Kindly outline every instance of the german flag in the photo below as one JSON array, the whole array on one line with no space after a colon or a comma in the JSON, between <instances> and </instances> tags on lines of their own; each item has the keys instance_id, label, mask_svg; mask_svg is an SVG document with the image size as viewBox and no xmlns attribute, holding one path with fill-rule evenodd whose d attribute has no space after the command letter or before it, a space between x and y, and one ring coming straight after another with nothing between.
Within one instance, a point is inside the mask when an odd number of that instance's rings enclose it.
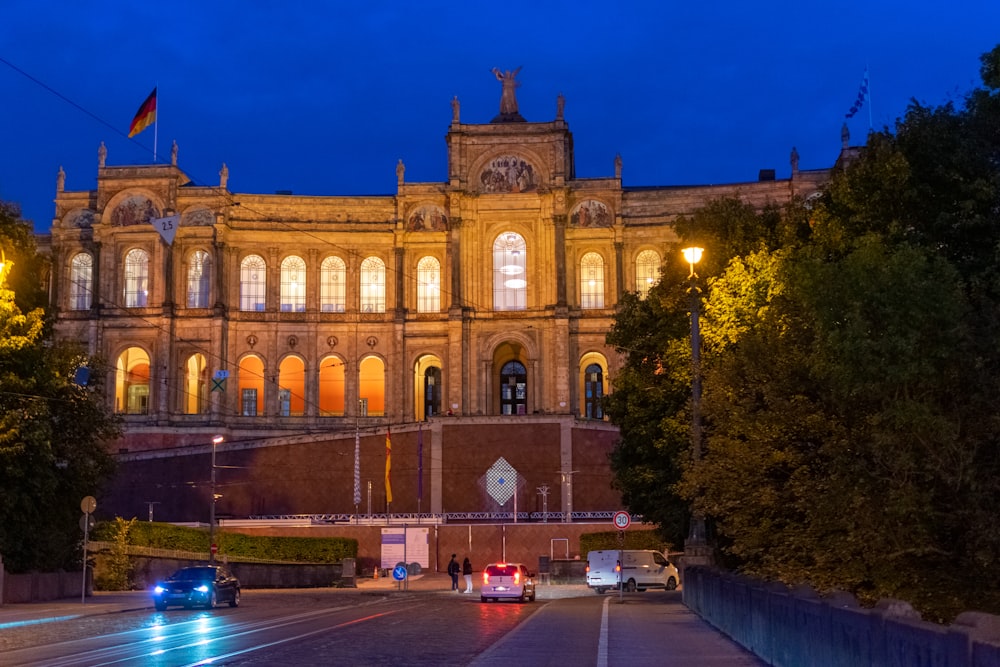
<instances>
[{"instance_id":1,"label":"german flag","mask_svg":"<svg viewBox=\"0 0 1000 667\"><path fill-rule=\"evenodd\" d=\"M157 96L157 90L155 87L139 108L135 116L131 122L128 137L130 138L136 135L155 122L156 118Z\"/></svg>"}]
</instances>

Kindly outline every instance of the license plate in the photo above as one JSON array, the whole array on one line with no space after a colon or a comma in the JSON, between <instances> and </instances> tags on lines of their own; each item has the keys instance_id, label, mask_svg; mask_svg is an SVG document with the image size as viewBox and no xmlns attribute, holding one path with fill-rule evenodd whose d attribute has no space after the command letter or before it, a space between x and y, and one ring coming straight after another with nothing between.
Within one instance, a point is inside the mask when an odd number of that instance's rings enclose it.
<instances>
[{"instance_id":1,"label":"license plate","mask_svg":"<svg viewBox=\"0 0 1000 667\"><path fill-rule=\"evenodd\" d=\"M498 586L494 587L494 590L498 592L503 592L508 590L508 588L504 586Z\"/></svg>"}]
</instances>

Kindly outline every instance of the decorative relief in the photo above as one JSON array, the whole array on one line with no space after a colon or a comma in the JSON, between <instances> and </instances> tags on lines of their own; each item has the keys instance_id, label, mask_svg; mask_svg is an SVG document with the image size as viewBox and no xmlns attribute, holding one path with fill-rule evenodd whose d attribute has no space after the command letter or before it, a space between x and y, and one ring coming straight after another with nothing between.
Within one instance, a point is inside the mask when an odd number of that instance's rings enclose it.
<instances>
[{"instance_id":1,"label":"decorative relief","mask_svg":"<svg viewBox=\"0 0 1000 667\"><path fill-rule=\"evenodd\" d=\"M370 336L366 338L366 343L369 347L370 348L374 348L378 343L378 339L374 336Z\"/></svg>"},{"instance_id":2,"label":"decorative relief","mask_svg":"<svg viewBox=\"0 0 1000 667\"><path fill-rule=\"evenodd\" d=\"M186 212L183 216L181 225L185 226L212 226L215 221L215 214L210 210L206 208L201 208Z\"/></svg>"},{"instance_id":3,"label":"decorative relief","mask_svg":"<svg viewBox=\"0 0 1000 667\"><path fill-rule=\"evenodd\" d=\"M84 209L80 209L69 213L64 220L65 227L88 228L93 226L95 215L93 211Z\"/></svg>"},{"instance_id":4,"label":"decorative relief","mask_svg":"<svg viewBox=\"0 0 1000 667\"><path fill-rule=\"evenodd\" d=\"M246 342L252 350L257 343L259 338L252 334L247 336Z\"/></svg>"},{"instance_id":5,"label":"decorative relief","mask_svg":"<svg viewBox=\"0 0 1000 667\"><path fill-rule=\"evenodd\" d=\"M332 348L336 347L338 343L338 339L334 336L329 336L326 340L327 345L332 349Z\"/></svg>"},{"instance_id":6,"label":"decorative relief","mask_svg":"<svg viewBox=\"0 0 1000 667\"><path fill-rule=\"evenodd\" d=\"M287 342L289 349L293 349L297 346L298 342L298 337L293 335L288 337Z\"/></svg>"},{"instance_id":7,"label":"decorative relief","mask_svg":"<svg viewBox=\"0 0 1000 667\"><path fill-rule=\"evenodd\" d=\"M112 212L111 221L112 226L128 226L140 224L148 224L150 219L159 217L159 212L153 204L146 196L135 195L129 197L120 203Z\"/></svg>"},{"instance_id":8,"label":"decorative relief","mask_svg":"<svg viewBox=\"0 0 1000 667\"><path fill-rule=\"evenodd\" d=\"M612 217L609 210L606 205L601 202L594 200L585 200L576 206L573 210L570 219L572 225L582 227L608 227L612 225Z\"/></svg>"},{"instance_id":9,"label":"decorative relief","mask_svg":"<svg viewBox=\"0 0 1000 667\"><path fill-rule=\"evenodd\" d=\"M448 224L448 218L442 209L436 206L421 206L410 213L406 226L406 231L442 231L447 230Z\"/></svg>"},{"instance_id":10,"label":"decorative relief","mask_svg":"<svg viewBox=\"0 0 1000 667\"><path fill-rule=\"evenodd\" d=\"M538 186L538 178L532 165L519 156L513 155L503 155L494 159L487 164L480 176L480 191L484 193L517 193L535 191Z\"/></svg>"}]
</instances>

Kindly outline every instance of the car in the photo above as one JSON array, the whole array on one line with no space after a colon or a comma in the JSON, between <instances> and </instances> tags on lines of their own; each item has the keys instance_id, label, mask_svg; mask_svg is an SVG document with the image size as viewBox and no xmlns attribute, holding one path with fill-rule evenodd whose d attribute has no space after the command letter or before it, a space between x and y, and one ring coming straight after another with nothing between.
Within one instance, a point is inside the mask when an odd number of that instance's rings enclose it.
<instances>
[{"instance_id":1,"label":"car","mask_svg":"<svg viewBox=\"0 0 1000 667\"><path fill-rule=\"evenodd\" d=\"M239 580L224 567L211 565L181 568L153 588L153 600L156 609L160 611L166 610L168 606L183 606L188 608L200 605L210 609L228 601L229 607L237 607L240 602L241 593Z\"/></svg>"},{"instance_id":2,"label":"car","mask_svg":"<svg viewBox=\"0 0 1000 667\"><path fill-rule=\"evenodd\" d=\"M611 550L588 551L586 573L587 585L600 595L609 589L620 589L623 585L626 592L643 591L652 588L671 590L676 589L680 579L678 569L661 552L650 550Z\"/></svg>"},{"instance_id":3,"label":"car","mask_svg":"<svg viewBox=\"0 0 1000 667\"><path fill-rule=\"evenodd\" d=\"M517 600L521 602L530 601L536 601L535 574L530 572L525 565L518 563L507 563L499 562L487 565L483 571L483 582L480 590L482 603L490 600L497 601L504 598Z\"/></svg>"}]
</instances>

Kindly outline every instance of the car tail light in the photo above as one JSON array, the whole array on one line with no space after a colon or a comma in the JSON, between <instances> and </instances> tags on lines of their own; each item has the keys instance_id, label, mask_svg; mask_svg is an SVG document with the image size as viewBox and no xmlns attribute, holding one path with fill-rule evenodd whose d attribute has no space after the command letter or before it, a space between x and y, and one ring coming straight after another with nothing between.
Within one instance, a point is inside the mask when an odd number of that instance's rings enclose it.
<instances>
[{"instance_id":1,"label":"car tail light","mask_svg":"<svg viewBox=\"0 0 1000 667\"><path fill-rule=\"evenodd\" d=\"M484 585L488 585L490 576L488 571L484 571L483 574L483 583Z\"/></svg>"},{"instance_id":2,"label":"car tail light","mask_svg":"<svg viewBox=\"0 0 1000 667\"><path fill-rule=\"evenodd\" d=\"M519 585L520 583L520 578L521 574L519 570L514 573L514 585Z\"/></svg>"},{"instance_id":3,"label":"car tail light","mask_svg":"<svg viewBox=\"0 0 1000 667\"><path fill-rule=\"evenodd\" d=\"M585 572L587 573L591 572L590 571L589 563L585 568Z\"/></svg>"}]
</instances>

